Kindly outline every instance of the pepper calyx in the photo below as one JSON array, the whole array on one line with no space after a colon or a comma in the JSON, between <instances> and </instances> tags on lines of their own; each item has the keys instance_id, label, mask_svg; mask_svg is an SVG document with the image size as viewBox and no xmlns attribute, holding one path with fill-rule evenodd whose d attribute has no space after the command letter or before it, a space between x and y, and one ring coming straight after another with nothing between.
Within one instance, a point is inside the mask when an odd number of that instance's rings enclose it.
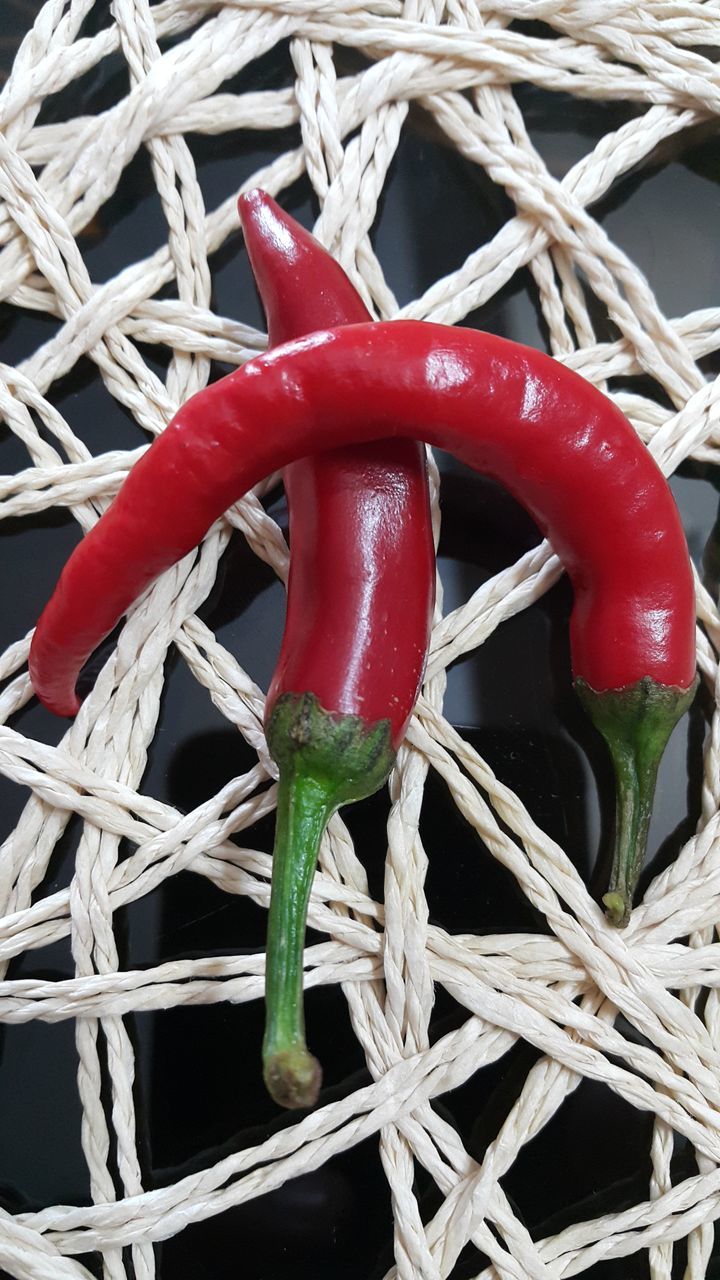
<instances>
[{"instance_id":1,"label":"pepper calyx","mask_svg":"<svg viewBox=\"0 0 720 1280\"><path fill-rule=\"evenodd\" d=\"M300 760L303 773L324 781L332 793L335 808L371 795L383 785L396 761L389 718L368 724L361 716L327 711L313 692L283 694L277 700L266 724L266 736L269 750L280 770L299 767Z\"/></svg>"},{"instance_id":2,"label":"pepper calyx","mask_svg":"<svg viewBox=\"0 0 720 1280\"><path fill-rule=\"evenodd\" d=\"M596 690L581 678L575 678L574 687L586 711L606 742L612 758L616 780L616 816L613 861L608 889L603 899L609 921L618 928L626 926L630 917L634 894L644 860L659 764L673 729L693 700L698 684L697 678L687 688L662 684L651 677L644 677L638 681L616 689Z\"/></svg>"}]
</instances>

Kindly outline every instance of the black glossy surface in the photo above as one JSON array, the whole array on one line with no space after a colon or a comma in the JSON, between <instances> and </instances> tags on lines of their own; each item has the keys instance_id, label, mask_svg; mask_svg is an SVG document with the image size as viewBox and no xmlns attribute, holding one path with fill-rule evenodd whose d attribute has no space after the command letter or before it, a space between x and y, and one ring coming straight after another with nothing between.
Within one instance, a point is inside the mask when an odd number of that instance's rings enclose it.
<instances>
[{"instance_id":1,"label":"black glossy surface","mask_svg":"<svg viewBox=\"0 0 720 1280\"><path fill-rule=\"evenodd\" d=\"M537 606L512 620L449 673L446 712L522 799L537 822L570 851L583 876L594 882L610 836L613 790L609 764L570 687L567 633L570 591L562 581ZM246 1280L379 1280L392 1261L392 1218L375 1137L295 1183L195 1227L157 1249L162 1280L219 1280L242 1273ZM142 1014L128 1020L138 1054L137 1105L147 1188L200 1168L288 1123L264 1094L258 1066L262 1010L258 1003ZM650 1119L587 1081L523 1153L503 1184L520 1218L538 1238L579 1219L617 1210L648 1194ZM401 304L413 297L493 235L512 210L504 194L445 145L423 114L414 110L403 135L373 240ZM9 1209L88 1200L89 1190L81 1148L72 1023L5 1027L0 1030L0 1200ZM613 189L596 211L603 224L646 273L670 316L715 302L720 278L716 212L720 141L701 140L682 156L677 140ZM545 925L463 822L437 779L428 780L422 833L430 859L427 889L432 920L451 932L540 931ZM248 901L228 898L193 875L183 874L119 914L122 963L142 967L168 958L258 949L263 943L265 914ZM251 763L252 755L177 661L171 663L163 709L144 784L146 790L186 811ZM445 478L440 562L447 610L462 602L485 579L534 544L538 535L525 514L496 487L441 458ZM282 631L283 589L237 537L202 616L263 687L269 680ZM55 514L0 525L3 597L14 602L0 617L1 648L31 627L79 533L70 515ZM80 242L92 276L99 282L157 245L166 233L144 152L127 169L117 194ZM700 699L676 731L662 765L646 877L671 860L697 820L704 705ZM517 91L538 148L559 176L603 134L633 114L628 107L573 102L527 86ZM497 1132L537 1054L522 1045L436 1104L478 1159ZM93 451L140 444L143 434L118 405L112 410L90 363L83 363L49 393ZM212 208L260 165L296 141L292 132L229 139L190 138L208 208ZM309 1042L325 1064L328 1096L367 1079L340 991L324 989L307 997ZM546 336L528 273L521 273L468 322L535 345ZM214 258L214 306L225 315L262 322L239 233ZM718 512L717 488L687 467L673 482L696 562L718 563L706 544ZM348 810L347 821L366 850L372 891L382 896L384 795ZM16 363L52 333L55 321L1 308L0 359ZM45 122L79 110L100 110L118 89L98 71L42 108ZM30 953L11 966L12 977L72 974L68 941ZM242 77L246 88L290 83L291 67L285 46ZM15 718L14 727L44 741L57 741L64 727L34 704ZM645 1280L644 1258L593 1267L589 1280ZM23 790L0 778L3 836L10 830L27 797ZM75 831L72 826L51 868L47 890L70 882ZM304 180L283 195L283 203L308 226L317 213ZM433 1018L434 1037L463 1021L463 1012L440 990ZM2 54L9 62L12 30L23 31L36 6L11 0ZM27 465L23 447L0 428L0 471ZM426 1215L439 1205L431 1179L418 1167L416 1188ZM483 1260L468 1248L452 1279L475 1277ZM247 843L270 849L273 823L265 821L247 834Z\"/></svg>"}]
</instances>

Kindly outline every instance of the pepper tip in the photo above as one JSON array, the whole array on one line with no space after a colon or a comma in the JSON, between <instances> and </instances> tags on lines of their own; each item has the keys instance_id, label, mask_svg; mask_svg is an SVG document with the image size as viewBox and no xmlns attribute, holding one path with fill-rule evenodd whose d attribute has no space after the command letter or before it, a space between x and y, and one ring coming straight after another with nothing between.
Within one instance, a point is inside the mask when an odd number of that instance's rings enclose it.
<instances>
[{"instance_id":1,"label":"pepper tip","mask_svg":"<svg viewBox=\"0 0 720 1280\"><path fill-rule=\"evenodd\" d=\"M273 1099L278 1105L290 1109L304 1109L314 1106L318 1098L322 1081L322 1071L318 1060L303 1046L295 1046L289 1049L278 1052L266 1058L263 1072L266 1088Z\"/></svg>"},{"instance_id":2,"label":"pepper tip","mask_svg":"<svg viewBox=\"0 0 720 1280\"><path fill-rule=\"evenodd\" d=\"M269 206L273 203L272 199L266 191L260 187L253 187L239 194L237 201L237 207L242 221L244 213L252 212L253 208L260 208Z\"/></svg>"},{"instance_id":3,"label":"pepper tip","mask_svg":"<svg viewBox=\"0 0 720 1280\"><path fill-rule=\"evenodd\" d=\"M31 684L35 695L46 710L61 718L74 718L80 710L81 700L74 692L70 693L66 691L57 694L45 690L40 683L36 684L33 680L31 672Z\"/></svg>"}]
</instances>

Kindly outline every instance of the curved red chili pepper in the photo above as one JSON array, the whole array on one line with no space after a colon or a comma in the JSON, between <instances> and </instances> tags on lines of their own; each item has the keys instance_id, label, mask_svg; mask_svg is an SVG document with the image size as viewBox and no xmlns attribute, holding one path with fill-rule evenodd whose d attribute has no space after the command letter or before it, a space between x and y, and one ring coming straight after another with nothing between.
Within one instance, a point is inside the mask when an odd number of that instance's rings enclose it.
<instances>
[{"instance_id":1,"label":"curved red chili pepper","mask_svg":"<svg viewBox=\"0 0 720 1280\"><path fill-rule=\"evenodd\" d=\"M300 460L284 470L283 479L289 506L291 553L286 620L281 650L266 704L266 723L279 696L311 691L326 710L360 715L368 723L389 719L394 748L402 741L416 699L425 663L434 601L435 566L424 446L416 441L398 439L356 447L338 448ZM316 330L372 320L370 314L340 265L264 191L253 190L238 201L246 245L267 319L271 347Z\"/></svg>"},{"instance_id":2,"label":"curved red chili pepper","mask_svg":"<svg viewBox=\"0 0 720 1280\"><path fill-rule=\"evenodd\" d=\"M282 474L288 500L291 554L285 627L280 655L267 699L265 718L268 742L280 774L266 958L266 1018L263 1048L264 1073L269 1092L281 1105L306 1106L316 1102L321 1070L306 1048L302 999L302 957L308 900L321 836L330 813L343 801L373 793L387 778L417 697L429 643L434 598L435 564L424 445L397 439L362 446L339 448L292 463ZM323 327L372 319L340 265L265 192L253 190L238 201L246 246L266 315L271 346Z\"/></svg>"},{"instance_id":3,"label":"curved red chili pepper","mask_svg":"<svg viewBox=\"0 0 720 1280\"><path fill-rule=\"evenodd\" d=\"M614 755L620 795L617 857L607 904L612 920L624 924L641 858L655 770L670 729L692 695L695 666L694 589L686 542L672 495L659 469L621 412L587 381L540 352L482 332L403 320L319 332L261 356L189 400L134 468L111 507L73 554L38 625L31 653L31 673L36 692L51 708L70 715L76 709L75 682L83 661L156 574L192 549L230 504L271 471L309 453L390 436L423 438L500 481L528 509L552 543L572 579L575 601L570 626L575 681Z\"/></svg>"}]
</instances>

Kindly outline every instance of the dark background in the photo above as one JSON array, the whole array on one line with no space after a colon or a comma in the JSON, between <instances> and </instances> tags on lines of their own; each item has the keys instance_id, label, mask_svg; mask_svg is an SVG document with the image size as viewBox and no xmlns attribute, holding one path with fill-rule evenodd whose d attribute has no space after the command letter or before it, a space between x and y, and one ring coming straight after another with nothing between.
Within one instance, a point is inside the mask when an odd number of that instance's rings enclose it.
<instances>
[{"instance_id":1,"label":"dark background","mask_svg":"<svg viewBox=\"0 0 720 1280\"><path fill-rule=\"evenodd\" d=\"M539 604L509 622L449 672L446 712L594 886L601 884L611 831L613 785L608 759L571 692L567 634L571 592L563 580ZM192 1228L157 1249L162 1280L219 1280L242 1273L247 1280L379 1280L392 1262L392 1214L375 1137L278 1191ZM127 1019L138 1054L137 1104L146 1187L158 1186L268 1135L288 1122L264 1093L260 1075L261 1005L257 1003L141 1014ZM648 276L667 315L717 304L720 270L717 229L720 141L700 132L679 138L619 182L595 210L601 223ZM618 1210L648 1196L651 1120L593 1082L585 1082L520 1157L502 1183L516 1211L537 1239L580 1219ZM445 144L428 117L412 109L382 203L373 241L401 304L412 299L494 234L513 210L503 192ZM0 1202L11 1211L90 1200L81 1149L73 1022L68 1022L0 1028ZM436 777L429 776L421 826L430 861L427 890L432 921L451 932L542 931L547 927L459 816ZM122 964L138 968L174 958L258 950L264 944L265 912L186 872L118 914ZM178 662L172 662L144 788L182 810L191 809L252 763L252 754ZM441 456L444 479L440 567L447 611L538 541L533 523L501 490ZM263 687L268 686L283 624L284 589L235 536L202 616ZM13 601L0 620L2 648L31 628L80 532L70 515L57 511L0 525L4 599ZM93 279L102 281L167 238L145 151L126 169L117 192L79 241ZM702 694L675 733L663 761L644 883L675 856L699 817L702 742L708 708ZM523 85L515 89L536 144L557 176L633 113L633 106L585 103ZM508 1055L435 1103L479 1160L512 1105L537 1054L520 1043ZM142 443L142 431L109 397L87 361L48 393L94 452ZM299 140L298 129L277 133L189 139L209 210L263 164ZM327 1099L369 1080L339 989L322 989L307 997L308 1039L325 1065ZM688 465L673 480L693 556L715 590L717 493L714 476ZM547 338L527 271L465 322L542 347ZM212 260L215 308L222 314L263 324L239 234ZM125 91L125 67L118 56L44 105L40 123L99 110ZM16 364L53 333L56 320L4 306L0 308L0 360ZM382 897L385 797L382 793L344 815L368 856L372 892ZM9 977L73 975L68 941L30 952L13 964ZM283 44L226 88L274 87L293 82L287 46ZM40 5L3 0L0 58L5 69ZM12 720L15 727L42 741L57 741L64 728L34 703ZM590 1280L644 1280L649 1274L644 1256L594 1266ZM304 179L282 194L283 205L310 227L318 211ZM464 1021L465 1012L439 989L431 1027L434 1039ZM11 830L27 798L25 790L0 778L3 836ZM24 446L0 426L0 472L28 465ZM71 881L75 828L52 864L52 890ZM441 1202L430 1178L417 1166L417 1191L424 1215L431 1216ZM453 1273L453 1280L475 1277L485 1261L468 1247ZM271 849L272 820L243 833L243 843ZM690 1155L678 1141L674 1176L696 1172ZM284 501L275 493L267 504L284 523ZM159 348L143 352L161 372ZM675 1250L678 1277L685 1264L681 1244ZM610 334L600 315L598 337Z\"/></svg>"}]
</instances>

